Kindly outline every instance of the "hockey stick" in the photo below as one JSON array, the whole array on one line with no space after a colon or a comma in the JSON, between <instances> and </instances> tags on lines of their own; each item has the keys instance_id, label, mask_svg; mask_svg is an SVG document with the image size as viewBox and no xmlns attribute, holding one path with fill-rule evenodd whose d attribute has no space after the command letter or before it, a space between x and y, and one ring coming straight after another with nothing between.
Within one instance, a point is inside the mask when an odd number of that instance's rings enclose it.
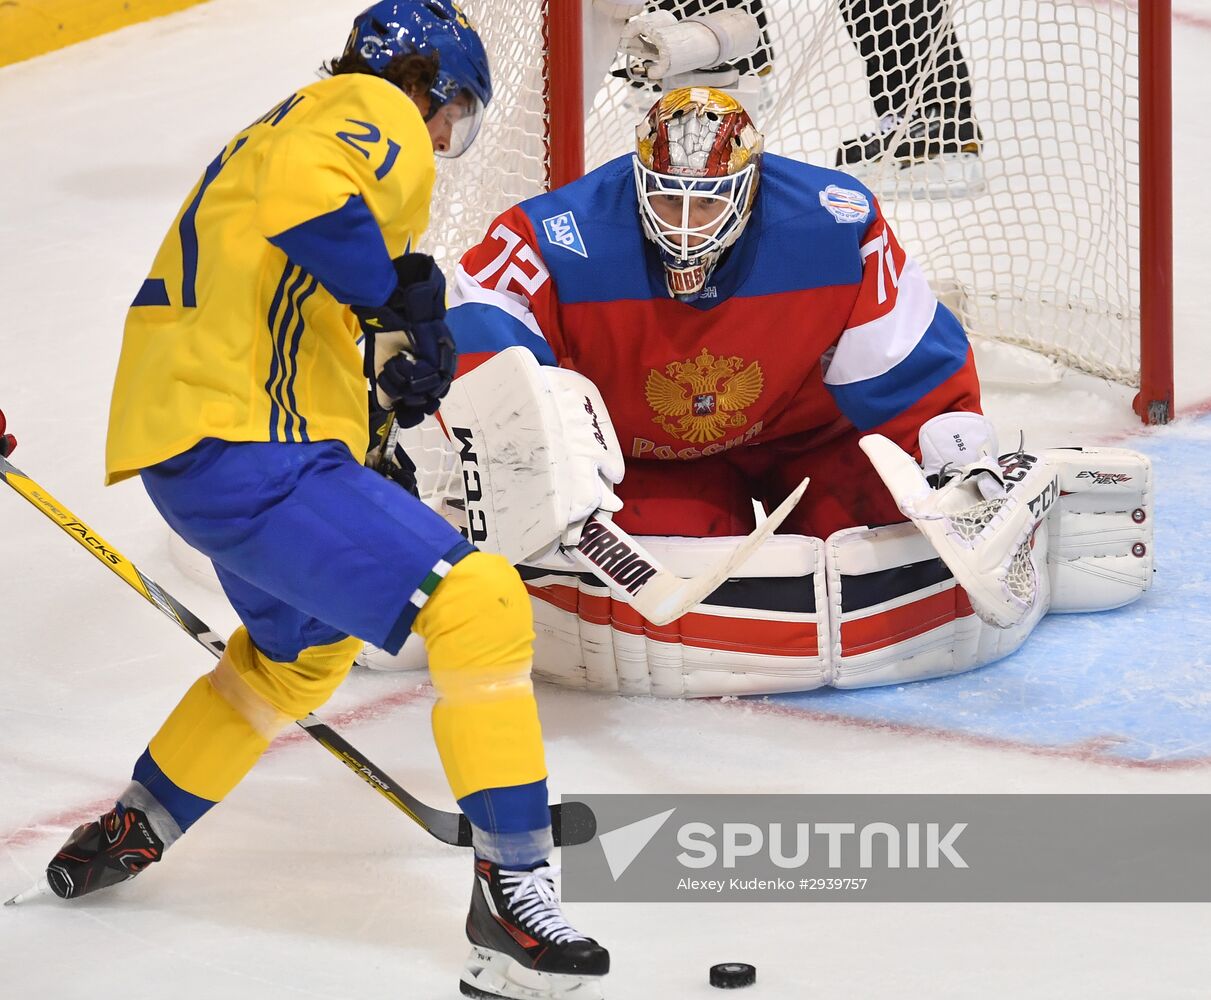
<instances>
[{"instance_id":1,"label":"hockey stick","mask_svg":"<svg viewBox=\"0 0 1211 1000\"><path fill-rule=\"evenodd\" d=\"M661 626L679 618L714 592L724 580L733 575L783 522L801 498L810 480L805 477L763 523L731 552L696 577L682 578L667 570L628 533L599 511L590 515L583 524L579 541L574 545L561 545L560 550L568 559L587 568L605 584L617 598L635 608L646 620ZM392 456L397 452L415 450L417 458L411 459L419 480L430 456L451 454L450 432L438 413L442 446L426 445L422 439L414 442L412 449L398 440L400 432L393 414L382 435L384 443L376 450L372 467L389 478ZM467 506L467 481L460 475L440 475L426 487L422 482L418 497L441 515L446 507L465 513ZM519 552L506 552L511 559L525 563L525 556ZM451 521L466 537L468 529ZM482 488L482 468L477 475Z\"/></svg>"},{"instance_id":2,"label":"hockey stick","mask_svg":"<svg viewBox=\"0 0 1211 1000\"><path fill-rule=\"evenodd\" d=\"M217 658L222 656L225 645L222 639L183 605L146 576L111 545L5 457L0 456L0 478L80 544L103 564ZM296 723L372 788L438 840L454 846L467 847L472 845L472 829L464 815L437 809L419 800L327 725L312 714ZM565 824L564 809L559 803L550 807L555 845L587 843L596 834L595 819L590 809L582 803L569 802Z\"/></svg>"},{"instance_id":3,"label":"hockey stick","mask_svg":"<svg viewBox=\"0 0 1211 1000\"><path fill-rule=\"evenodd\" d=\"M748 559L785 519L801 498L809 482L805 477L791 494L770 514L762 524L730 553L700 575L690 578L679 577L667 570L631 536L610 521L591 515L583 528L580 543L563 551L598 576L616 596L627 603L653 624L664 625L680 617L711 594Z\"/></svg>"}]
</instances>

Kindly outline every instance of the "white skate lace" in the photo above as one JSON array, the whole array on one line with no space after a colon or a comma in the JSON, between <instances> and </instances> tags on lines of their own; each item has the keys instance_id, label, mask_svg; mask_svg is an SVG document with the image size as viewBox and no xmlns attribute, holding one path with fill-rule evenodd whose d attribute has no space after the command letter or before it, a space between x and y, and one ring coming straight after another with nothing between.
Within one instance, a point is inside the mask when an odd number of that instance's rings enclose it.
<instances>
[{"instance_id":1,"label":"white skate lace","mask_svg":"<svg viewBox=\"0 0 1211 1000\"><path fill-rule=\"evenodd\" d=\"M550 939L557 944L589 939L568 924L561 911L556 893L554 880L559 870L556 866L544 866L531 871L518 871L500 870L501 885L517 918L541 935Z\"/></svg>"}]
</instances>

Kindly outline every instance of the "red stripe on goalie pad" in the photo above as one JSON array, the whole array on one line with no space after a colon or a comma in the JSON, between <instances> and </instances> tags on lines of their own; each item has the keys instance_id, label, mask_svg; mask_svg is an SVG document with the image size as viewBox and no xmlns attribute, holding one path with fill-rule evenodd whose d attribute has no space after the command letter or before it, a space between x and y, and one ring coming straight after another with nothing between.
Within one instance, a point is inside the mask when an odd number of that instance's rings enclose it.
<instances>
[{"instance_id":1,"label":"red stripe on goalie pad","mask_svg":"<svg viewBox=\"0 0 1211 1000\"><path fill-rule=\"evenodd\" d=\"M974 614L967 593L962 588L955 586L939 593L861 618L842 621L841 628L842 655L854 655L882 649L923 634L957 619Z\"/></svg>"},{"instance_id":2,"label":"red stripe on goalie pad","mask_svg":"<svg viewBox=\"0 0 1211 1000\"><path fill-rule=\"evenodd\" d=\"M817 657L819 650L816 622L808 621L774 621L763 619L729 617L692 612L666 625L658 626L646 621L630 606L609 597L585 594L570 586L552 585L541 588L526 584L531 595L565 612L574 613L588 623L608 626L626 634L646 636L655 640L699 648L786 657Z\"/></svg>"}]
</instances>

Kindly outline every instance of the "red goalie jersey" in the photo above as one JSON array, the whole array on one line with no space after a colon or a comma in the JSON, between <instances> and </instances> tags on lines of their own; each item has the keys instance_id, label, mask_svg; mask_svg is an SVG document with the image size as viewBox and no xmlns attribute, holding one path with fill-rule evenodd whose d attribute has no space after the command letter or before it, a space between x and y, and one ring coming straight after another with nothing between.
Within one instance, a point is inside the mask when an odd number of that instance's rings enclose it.
<instances>
[{"instance_id":1,"label":"red goalie jersey","mask_svg":"<svg viewBox=\"0 0 1211 1000\"><path fill-rule=\"evenodd\" d=\"M568 186L516 205L493 222L483 242L466 253L457 272L449 316L466 371L506 346L524 345L543 363L573 368L600 387L628 461L617 522L632 533L700 536L746 534L753 526L753 498L772 508L806 475L813 479L806 496L781 530L823 537L840 528L904 520L856 443L863 433L880 432L915 453L919 425L943 411L979 411L979 391L969 346L960 324L934 297L920 268L901 248L868 190L845 174L766 154L749 225L716 267L698 299L688 302L669 297L662 262L641 228L630 156L618 158Z\"/></svg>"}]
</instances>

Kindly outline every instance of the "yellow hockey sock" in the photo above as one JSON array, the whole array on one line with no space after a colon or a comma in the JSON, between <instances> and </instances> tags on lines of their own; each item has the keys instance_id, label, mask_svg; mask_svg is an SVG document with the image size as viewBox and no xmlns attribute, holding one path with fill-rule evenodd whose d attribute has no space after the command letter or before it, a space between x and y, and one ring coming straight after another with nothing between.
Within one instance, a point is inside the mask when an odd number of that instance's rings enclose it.
<instances>
[{"instance_id":1,"label":"yellow hockey sock","mask_svg":"<svg viewBox=\"0 0 1211 1000\"><path fill-rule=\"evenodd\" d=\"M456 564L438 586L417 617L414 630L426 640L431 678L439 696L432 718L435 739L452 791L457 799L484 789L531 784L547 777L541 732L530 674L534 636L529 598L515 570L501 557L476 551Z\"/></svg>"},{"instance_id":2,"label":"yellow hockey sock","mask_svg":"<svg viewBox=\"0 0 1211 1000\"><path fill-rule=\"evenodd\" d=\"M215 670L195 682L149 743L149 751L156 765L173 784L192 795L217 802L235 787L283 728L323 704L347 674L361 641L352 639L304 650L292 664L268 660L254 645L242 626L232 635L225 652Z\"/></svg>"}]
</instances>

